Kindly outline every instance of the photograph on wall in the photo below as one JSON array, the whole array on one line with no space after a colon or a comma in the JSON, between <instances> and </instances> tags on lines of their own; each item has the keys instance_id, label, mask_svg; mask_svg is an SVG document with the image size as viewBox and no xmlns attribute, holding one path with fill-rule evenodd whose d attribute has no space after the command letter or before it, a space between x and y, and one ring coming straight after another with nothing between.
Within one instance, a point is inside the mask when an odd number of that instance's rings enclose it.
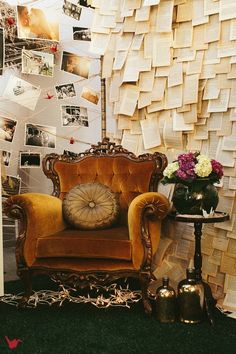
<instances>
[{"instance_id":1,"label":"photograph on wall","mask_svg":"<svg viewBox=\"0 0 236 354\"><path fill-rule=\"evenodd\" d=\"M81 94L81 98L83 98L88 101L96 105L98 104L99 100L99 93L98 93L95 91L87 87L83 87Z\"/></svg>"},{"instance_id":2,"label":"photograph on wall","mask_svg":"<svg viewBox=\"0 0 236 354\"><path fill-rule=\"evenodd\" d=\"M39 168L41 163L41 154L39 153L24 152L20 152L20 167L23 168Z\"/></svg>"},{"instance_id":3,"label":"photograph on wall","mask_svg":"<svg viewBox=\"0 0 236 354\"><path fill-rule=\"evenodd\" d=\"M92 0L78 0L78 4L81 6L88 7L92 7L91 4L92 4Z\"/></svg>"},{"instance_id":4,"label":"photograph on wall","mask_svg":"<svg viewBox=\"0 0 236 354\"><path fill-rule=\"evenodd\" d=\"M69 16L75 19L75 20L79 20L81 15L82 8L79 6L78 5L78 1L70 1L64 0L64 3L62 8L65 15Z\"/></svg>"},{"instance_id":5,"label":"photograph on wall","mask_svg":"<svg viewBox=\"0 0 236 354\"><path fill-rule=\"evenodd\" d=\"M22 73L29 74L39 75L49 77L53 77L54 63L54 55L52 54L39 51L26 50L22 50Z\"/></svg>"},{"instance_id":6,"label":"photograph on wall","mask_svg":"<svg viewBox=\"0 0 236 354\"><path fill-rule=\"evenodd\" d=\"M55 86L55 88L56 96L58 100L72 98L76 96L76 93L75 88L73 83L67 83L69 84L64 84Z\"/></svg>"},{"instance_id":7,"label":"photograph on wall","mask_svg":"<svg viewBox=\"0 0 236 354\"><path fill-rule=\"evenodd\" d=\"M73 27L73 40L87 41L91 41L91 30L89 28L79 27Z\"/></svg>"},{"instance_id":8,"label":"photograph on wall","mask_svg":"<svg viewBox=\"0 0 236 354\"><path fill-rule=\"evenodd\" d=\"M18 194L20 193L21 179L21 178L15 176L9 175L2 175L1 179L2 185L2 195L3 197L7 197Z\"/></svg>"},{"instance_id":9,"label":"photograph on wall","mask_svg":"<svg viewBox=\"0 0 236 354\"><path fill-rule=\"evenodd\" d=\"M31 110L34 110L38 101L41 91L40 87L35 86L30 83L15 76L11 75L9 79L5 89L3 93L3 97L19 104Z\"/></svg>"},{"instance_id":10,"label":"photograph on wall","mask_svg":"<svg viewBox=\"0 0 236 354\"><path fill-rule=\"evenodd\" d=\"M30 146L40 147L47 148L55 148L56 144L56 127L36 124L27 123L25 126L25 145Z\"/></svg>"},{"instance_id":11,"label":"photograph on wall","mask_svg":"<svg viewBox=\"0 0 236 354\"><path fill-rule=\"evenodd\" d=\"M0 116L0 139L8 142L12 142L14 137L17 121L6 117Z\"/></svg>"},{"instance_id":12,"label":"photograph on wall","mask_svg":"<svg viewBox=\"0 0 236 354\"><path fill-rule=\"evenodd\" d=\"M3 73L4 63L4 51L5 53L4 46L4 29L2 28L0 28L0 75L4 74Z\"/></svg>"},{"instance_id":13,"label":"photograph on wall","mask_svg":"<svg viewBox=\"0 0 236 354\"><path fill-rule=\"evenodd\" d=\"M10 151L2 150L1 152L2 164L8 167L10 166L11 151L10 153Z\"/></svg>"},{"instance_id":14,"label":"photograph on wall","mask_svg":"<svg viewBox=\"0 0 236 354\"><path fill-rule=\"evenodd\" d=\"M89 74L90 63L90 59L86 57L82 57L76 54L64 51L63 50L62 57L61 66L61 70L79 76L86 78L88 78Z\"/></svg>"},{"instance_id":15,"label":"photograph on wall","mask_svg":"<svg viewBox=\"0 0 236 354\"><path fill-rule=\"evenodd\" d=\"M17 5L17 28L18 38L37 39L59 41L59 19L58 12L54 10L49 8L45 9L39 8L35 8L30 6L22 5Z\"/></svg>"},{"instance_id":16,"label":"photograph on wall","mask_svg":"<svg viewBox=\"0 0 236 354\"><path fill-rule=\"evenodd\" d=\"M79 126L83 126L88 127L88 117L87 108L78 106L69 105L61 106L61 114L62 126L64 127Z\"/></svg>"}]
</instances>

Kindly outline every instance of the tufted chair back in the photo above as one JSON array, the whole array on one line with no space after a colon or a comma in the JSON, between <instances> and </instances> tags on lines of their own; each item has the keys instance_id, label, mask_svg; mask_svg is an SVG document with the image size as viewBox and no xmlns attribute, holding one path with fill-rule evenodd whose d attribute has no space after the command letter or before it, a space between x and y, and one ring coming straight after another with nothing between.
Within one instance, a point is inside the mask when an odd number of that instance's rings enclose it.
<instances>
[{"instance_id":1,"label":"tufted chair back","mask_svg":"<svg viewBox=\"0 0 236 354\"><path fill-rule=\"evenodd\" d=\"M141 193L157 190L157 183L162 176L162 172L166 165L166 156L159 153L142 155L137 157L124 149L120 147L119 151L115 151L111 150L112 144L107 141L106 147L102 146L103 149L99 146L82 154L73 157L64 155L51 154L44 157L43 169L45 174L52 179L54 186L54 190L53 195L63 199L68 191L78 184L85 183L97 182L108 186L111 190L119 195L120 211L120 225L127 225L127 214L128 208L132 200Z\"/></svg>"}]
</instances>

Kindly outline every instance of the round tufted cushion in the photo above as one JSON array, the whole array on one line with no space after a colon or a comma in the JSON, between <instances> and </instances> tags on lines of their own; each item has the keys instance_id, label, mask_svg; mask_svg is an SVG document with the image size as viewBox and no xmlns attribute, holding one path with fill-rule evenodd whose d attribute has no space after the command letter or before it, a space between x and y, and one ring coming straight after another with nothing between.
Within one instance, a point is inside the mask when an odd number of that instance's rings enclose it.
<instances>
[{"instance_id":1,"label":"round tufted cushion","mask_svg":"<svg viewBox=\"0 0 236 354\"><path fill-rule=\"evenodd\" d=\"M119 205L117 197L115 193L111 191L109 187L99 183L88 183L84 184L80 184L71 189L66 195L65 199L63 201L63 212L65 220L74 227L85 230L92 230L108 228L117 220L119 212Z\"/></svg>"}]
</instances>

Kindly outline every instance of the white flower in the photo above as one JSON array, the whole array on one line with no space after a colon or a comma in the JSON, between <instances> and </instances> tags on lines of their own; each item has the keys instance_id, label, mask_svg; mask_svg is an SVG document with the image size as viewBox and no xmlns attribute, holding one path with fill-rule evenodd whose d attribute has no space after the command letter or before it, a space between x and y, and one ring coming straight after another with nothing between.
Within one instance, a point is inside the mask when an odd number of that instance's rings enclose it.
<instances>
[{"instance_id":1,"label":"white flower","mask_svg":"<svg viewBox=\"0 0 236 354\"><path fill-rule=\"evenodd\" d=\"M212 171L212 167L211 162L205 155L199 155L197 158L198 162L195 166L195 173L200 177L208 177Z\"/></svg>"},{"instance_id":2,"label":"white flower","mask_svg":"<svg viewBox=\"0 0 236 354\"><path fill-rule=\"evenodd\" d=\"M178 162L175 162L171 163L167 166L163 172L163 175L169 178L173 177L174 172L178 170L179 169L179 165Z\"/></svg>"}]
</instances>

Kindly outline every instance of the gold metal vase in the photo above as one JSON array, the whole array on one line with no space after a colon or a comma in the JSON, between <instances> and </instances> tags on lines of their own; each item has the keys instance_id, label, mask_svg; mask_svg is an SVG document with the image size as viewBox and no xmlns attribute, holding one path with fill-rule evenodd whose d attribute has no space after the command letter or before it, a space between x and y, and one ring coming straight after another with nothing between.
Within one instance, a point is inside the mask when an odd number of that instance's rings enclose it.
<instances>
[{"instance_id":1,"label":"gold metal vase","mask_svg":"<svg viewBox=\"0 0 236 354\"><path fill-rule=\"evenodd\" d=\"M159 287L156 292L156 315L158 320L163 323L171 323L175 321L176 319L176 297L175 290L170 286L169 285L169 279L168 277L164 277L162 286Z\"/></svg>"}]
</instances>

